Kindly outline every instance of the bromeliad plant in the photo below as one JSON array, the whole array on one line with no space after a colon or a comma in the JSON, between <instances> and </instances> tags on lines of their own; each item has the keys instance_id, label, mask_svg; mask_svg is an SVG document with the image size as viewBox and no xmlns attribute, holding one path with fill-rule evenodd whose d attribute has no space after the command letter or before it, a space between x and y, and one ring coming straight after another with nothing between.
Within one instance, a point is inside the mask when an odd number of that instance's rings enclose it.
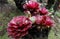
<instances>
[{"instance_id":1,"label":"bromeliad plant","mask_svg":"<svg viewBox=\"0 0 60 39\"><path fill-rule=\"evenodd\" d=\"M16 16L18 17L14 17L10 22L9 24L8 22L8 29L7 27L8 35L11 36L12 38L19 39L21 37L26 36L24 35L28 34L28 30L31 29L32 25L32 21L28 18L24 16Z\"/></svg>"},{"instance_id":2,"label":"bromeliad plant","mask_svg":"<svg viewBox=\"0 0 60 39\"><path fill-rule=\"evenodd\" d=\"M54 22L51 17L52 16L47 15L49 14L48 10L44 7L41 7L40 3L32 1L29 1L23 4L24 13L28 16L18 16L13 18L8 24L7 33L8 31L8 36L9 36L15 39L19 39L27 35L29 35L33 37L33 35L36 35L34 34L36 31L39 32L41 31L42 33L43 29L47 29L48 27L48 29L53 26ZM44 32L45 32L45 31L44 30ZM34 32L34 33L33 34L33 32ZM31 39L32 39L32 38L31 37Z\"/></svg>"}]
</instances>

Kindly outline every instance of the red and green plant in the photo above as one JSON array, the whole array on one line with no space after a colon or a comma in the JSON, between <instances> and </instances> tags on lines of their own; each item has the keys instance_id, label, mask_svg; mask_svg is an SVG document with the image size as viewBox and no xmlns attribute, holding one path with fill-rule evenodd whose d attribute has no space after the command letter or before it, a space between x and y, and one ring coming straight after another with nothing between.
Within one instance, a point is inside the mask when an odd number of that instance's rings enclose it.
<instances>
[{"instance_id":1,"label":"red and green plant","mask_svg":"<svg viewBox=\"0 0 60 39\"><path fill-rule=\"evenodd\" d=\"M53 27L54 23L54 21L51 17L51 16L47 14L50 14L48 10L49 9L44 8L46 7L41 7L41 5L39 5L40 3L32 1L29 1L23 4L24 13L28 15L26 16L18 16L13 18L8 24L7 31L9 36L13 37L11 38L20 39L18 38L23 37L27 35L28 33L29 35L29 30L34 29L32 28L37 27L38 31L40 28L42 31L43 27L44 29L47 28ZM39 28L39 29L38 29L38 28Z\"/></svg>"}]
</instances>

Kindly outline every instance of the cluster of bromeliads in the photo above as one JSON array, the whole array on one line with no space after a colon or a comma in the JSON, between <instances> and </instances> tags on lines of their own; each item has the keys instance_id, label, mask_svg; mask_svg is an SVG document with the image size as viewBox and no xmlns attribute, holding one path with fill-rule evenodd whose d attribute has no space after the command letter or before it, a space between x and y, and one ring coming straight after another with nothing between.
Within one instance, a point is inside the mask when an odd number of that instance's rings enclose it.
<instances>
[{"instance_id":1,"label":"cluster of bromeliads","mask_svg":"<svg viewBox=\"0 0 60 39\"><path fill-rule=\"evenodd\" d=\"M51 18L52 17L47 14L49 14L48 10L44 7L41 7L41 4L37 2L31 1L26 2L23 6L24 12L27 16L18 16L13 18L8 24L8 28L7 29L8 35L15 39L19 39L29 34L31 37L36 34L40 35L39 34L35 32L42 32L44 28L45 29L49 28L53 26L54 22Z\"/></svg>"}]
</instances>

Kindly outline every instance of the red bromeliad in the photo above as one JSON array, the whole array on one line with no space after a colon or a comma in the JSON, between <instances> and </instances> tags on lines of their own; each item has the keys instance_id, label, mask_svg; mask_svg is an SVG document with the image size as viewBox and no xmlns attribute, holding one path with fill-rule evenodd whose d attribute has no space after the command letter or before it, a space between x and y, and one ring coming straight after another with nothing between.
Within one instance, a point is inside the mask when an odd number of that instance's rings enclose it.
<instances>
[{"instance_id":1,"label":"red bromeliad","mask_svg":"<svg viewBox=\"0 0 60 39\"><path fill-rule=\"evenodd\" d=\"M25 10L23 11L27 12L25 11L30 11L31 15L33 15L37 13L37 9L39 9L39 4L37 3L39 2L29 1L23 5L23 7Z\"/></svg>"},{"instance_id":2,"label":"red bromeliad","mask_svg":"<svg viewBox=\"0 0 60 39\"><path fill-rule=\"evenodd\" d=\"M49 16L45 16L44 19L45 17L45 23L43 23L47 26L51 26L49 27L53 26L54 22L54 20L51 20L53 19Z\"/></svg>"},{"instance_id":3,"label":"red bromeliad","mask_svg":"<svg viewBox=\"0 0 60 39\"><path fill-rule=\"evenodd\" d=\"M8 23L8 26L7 31L10 37L11 36L13 38L17 38L22 37L28 34L28 30L31 28L32 24L32 23L27 17L23 16L18 16L14 18L9 22L11 23Z\"/></svg>"},{"instance_id":4,"label":"red bromeliad","mask_svg":"<svg viewBox=\"0 0 60 39\"><path fill-rule=\"evenodd\" d=\"M51 18L50 16L44 16L46 15L42 16L38 15L33 17L35 18L35 24L37 24L43 26L51 26L49 27L53 26L54 22Z\"/></svg>"},{"instance_id":5,"label":"red bromeliad","mask_svg":"<svg viewBox=\"0 0 60 39\"><path fill-rule=\"evenodd\" d=\"M38 2L31 1L27 1L29 2L26 2L23 6L24 9L28 9L29 11L29 9L33 10L34 9L38 9L39 7L39 6Z\"/></svg>"},{"instance_id":6,"label":"red bromeliad","mask_svg":"<svg viewBox=\"0 0 60 39\"><path fill-rule=\"evenodd\" d=\"M39 10L40 15L44 15L48 14L48 10L44 7Z\"/></svg>"}]
</instances>

